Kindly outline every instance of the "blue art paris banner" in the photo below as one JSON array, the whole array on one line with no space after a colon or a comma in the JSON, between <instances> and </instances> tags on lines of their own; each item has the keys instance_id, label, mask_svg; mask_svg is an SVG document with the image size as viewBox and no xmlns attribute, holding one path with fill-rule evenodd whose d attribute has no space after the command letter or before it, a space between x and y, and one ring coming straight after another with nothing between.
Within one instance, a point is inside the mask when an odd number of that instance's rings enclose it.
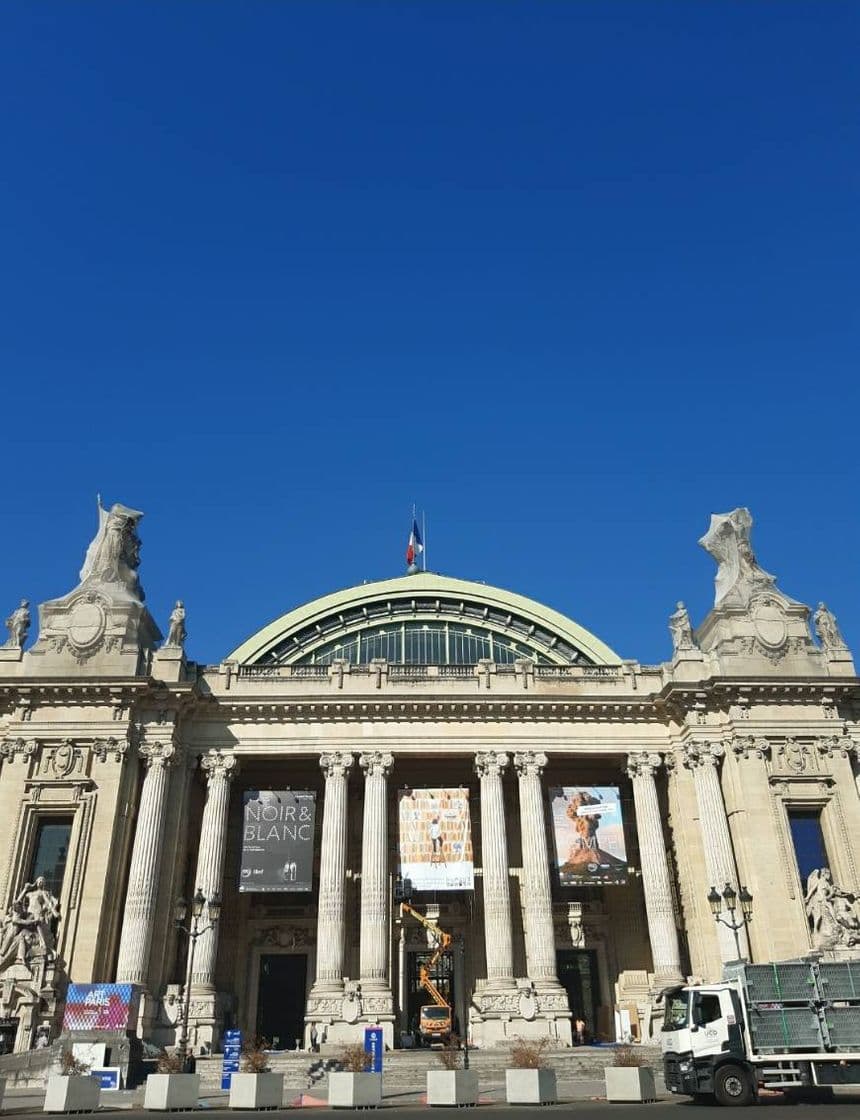
<instances>
[{"instance_id":1,"label":"blue art paris banner","mask_svg":"<svg viewBox=\"0 0 860 1120\"><path fill-rule=\"evenodd\" d=\"M243 794L243 835L239 890L243 892L298 892L312 890L316 793L310 791L245 790Z\"/></svg>"}]
</instances>

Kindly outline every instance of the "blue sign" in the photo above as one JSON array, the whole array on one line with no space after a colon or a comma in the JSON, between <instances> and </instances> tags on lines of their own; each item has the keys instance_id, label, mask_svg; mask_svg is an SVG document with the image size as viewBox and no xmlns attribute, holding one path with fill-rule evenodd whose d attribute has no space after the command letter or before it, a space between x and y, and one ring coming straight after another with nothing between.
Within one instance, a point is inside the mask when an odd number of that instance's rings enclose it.
<instances>
[{"instance_id":1,"label":"blue sign","mask_svg":"<svg viewBox=\"0 0 860 1120\"><path fill-rule=\"evenodd\" d=\"M120 1089L120 1067L91 1068L89 1075L97 1080L102 1090L108 1090L115 1091Z\"/></svg>"},{"instance_id":2,"label":"blue sign","mask_svg":"<svg viewBox=\"0 0 860 1120\"><path fill-rule=\"evenodd\" d=\"M232 1074L238 1072L241 1052L241 1030L229 1030L224 1032L223 1039L223 1059L221 1085L222 1090L229 1090L231 1086L231 1080Z\"/></svg>"},{"instance_id":3,"label":"blue sign","mask_svg":"<svg viewBox=\"0 0 860 1120\"><path fill-rule=\"evenodd\" d=\"M368 1072L382 1073L384 1044L383 1043L383 1030L381 1026L365 1027L364 1038L364 1051L372 1056Z\"/></svg>"}]
</instances>

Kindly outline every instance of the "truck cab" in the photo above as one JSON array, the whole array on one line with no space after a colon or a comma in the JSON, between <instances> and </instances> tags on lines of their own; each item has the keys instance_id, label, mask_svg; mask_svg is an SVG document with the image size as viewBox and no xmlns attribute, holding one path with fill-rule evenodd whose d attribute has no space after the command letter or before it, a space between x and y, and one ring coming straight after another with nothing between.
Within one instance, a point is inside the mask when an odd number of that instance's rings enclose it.
<instances>
[{"instance_id":1,"label":"truck cab","mask_svg":"<svg viewBox=\"0 0 860 1120\"><path fill-rule=\"evenodd\" d=\"M717 983L693 988L683 987L670 990L666 995L661 1040L667 1089L673 1093L685 1094L698 1098L715 1096L720 1104L749 1104L755 1096L755 1083L745 1066L746 1052L742 1014L738 992L732 983Z\"/></svg>"},{"instance_id":2,"label":"truck cab","mask_svg":"<svg viewBox=\"0 0 860 1120\"><path fill-rule=\"evenodd\" d=\"M431 1046L435 1043L447 1043L451 1036L452 1026L451 1010L450 1006L441 1006L434 1004L426 1004L421 1007L419 1018L419 1034L422 1045Z\"/></svg>"}]
</instances>

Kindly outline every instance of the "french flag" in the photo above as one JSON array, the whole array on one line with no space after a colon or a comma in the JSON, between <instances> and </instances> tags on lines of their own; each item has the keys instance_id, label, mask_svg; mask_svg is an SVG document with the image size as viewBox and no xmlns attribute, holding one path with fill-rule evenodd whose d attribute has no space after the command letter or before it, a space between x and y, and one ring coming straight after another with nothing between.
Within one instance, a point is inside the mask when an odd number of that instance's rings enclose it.
<instances>
[{"instance_id":1,"label":"french flag","mask_svg":"<svg viewBox=\"0 0 860 1120\"><path fill-rule=\"evenodd\" d=\"M416 519L413 519L413 526L409 538L406 553L406 561L408 565L414 564L416 556L423 552L423 544Z\"/></svg>"}]
</instances>

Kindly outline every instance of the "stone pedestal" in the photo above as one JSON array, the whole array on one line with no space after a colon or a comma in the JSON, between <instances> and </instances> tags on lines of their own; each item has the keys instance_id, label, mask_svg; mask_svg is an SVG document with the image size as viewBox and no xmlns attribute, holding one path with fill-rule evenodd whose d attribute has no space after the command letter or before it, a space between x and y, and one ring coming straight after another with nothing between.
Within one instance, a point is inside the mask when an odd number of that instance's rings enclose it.
<instances>
[{"instance_id":1,"label":"stone pedestal","mask_svg":"<svg viewBox=\"0 0 860 1120\"><path fill-rule=\"evenodd\" d=\"M151 674L155 679L168 683L176 683L183 680L185 676L186 660L184 650L176 645L172 647L162 647L155 652L152 659Z\"/></svg>"}]
</instances>

